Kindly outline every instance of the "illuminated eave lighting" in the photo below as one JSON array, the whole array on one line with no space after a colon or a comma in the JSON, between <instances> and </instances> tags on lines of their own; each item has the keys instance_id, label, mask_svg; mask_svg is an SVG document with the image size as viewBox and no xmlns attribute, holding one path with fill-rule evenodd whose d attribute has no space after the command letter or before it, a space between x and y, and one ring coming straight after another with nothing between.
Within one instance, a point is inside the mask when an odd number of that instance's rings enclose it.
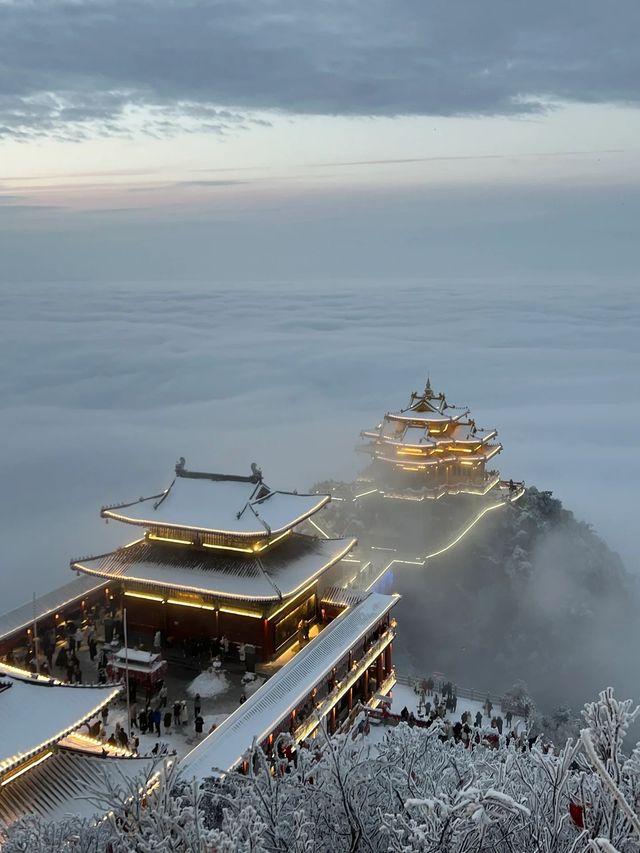
<instances>
[{"instance_id":1,"label":"illuminated eave lighting","mask_svg":"<svg viewBox=\"0 0 640 853\"><path fill-rule=\"evenodd\" d=\"M292 533L292 529L287 529L282 533L274 538L266 541L264 543L253 546L253 552L259 553L269 548L286 537Z\"/></svg>"},{"instance_id":2,"label":"illuminated eave lighting","mask_svg":"<svg viewBox=\"0 0 640 853\"><path fill-rule=\"evenodd\" d=\"M110 689L104 688L96 688L104 690L106 697L89 712L77 720L70 726L31 749L8 758L0 763L0 773L9 771L18 764L43 751L80 727L87 721L94 717L107 705L123 691L120 685L115 688ZM70 690L82 688L57 683L57 688ZM52 683L56 684L52 679Z\"/></svg>"},{"instance_id":3,"label":"illuminated eave lighting","mask_svg":"<svg viewBox=\"0 0 640 853\"><path fill-rule=\"evenodd\" d=\"M165 601L169 604L193 608L203 610L212 611L216 610L214 606L201 603L191 602L181 600L179 599L169 598Z\"/></svg>"},{"instance_id":4,"label":"illuminated eave lighting","mask_svg":"<svg viewBox=\"0 0 640 853\"><path fill-rule=\"evenodd\" d=\"M375 488L358 494L354 496L354 501L360 498L376 493L379 490Z\"/></svg>"},{"instance_id":5,"label":"illuminated eave lighting","mask_svg":"<svg viewBox=\"0 0 640 853\"><path fill-rule=\"evenodd\" d=\"M313 574L292 590L283 592L281 596L276 598L275 594L267 596L263 595L256 596L243 593L233 593L173 583L169 581L137 577L133 575L126 575L115 578L109 573L100 573L97 569L92 569L80 563L74 563L73 567L77 570L90 575L105 577L120 582L160 587L169 589L184 590L193 593L208 596L214 596L222 598L261 602L273 602L296 595L302 587L314 581L324 572L341 560L357 543L357 539L352 537L344 548L323 565Z\"/></svg>"},{"instance_id":6,"label":"illuminated eave lighting","mask_svg":"<svg viewBox=\"0 0 640 853\"><path fill-rule=\"evenodd\" d=\"M127 597L149 600L162 603L164 602L164 598L161 596L151 594L135 592L131 591L125 591L124 595Z\"/></svg>"},{"instance_id":7,"label":"illuminated eave lighting","mask_svg":"<svg viewBox=\"0 0 640 853\"><path fill-rule=\"evenodd\" d=\"M248 554L252 554L254 552L254 548L249 547L245 547L214 544L202 542L202 547L214 550L236 552Z\"/></svg>"},{"instance_id":8,"label":"illuminated eave lighting","mask_svg":"<svg viewBox=\"0 0 640 853\"><path fill-rule=\"evenodd\" d=\"M168 537L159 536L148 532L148 539L155 541L168 542L174 544L194 545L192 540Z\"/></svg>"},{"instance_id":9,"label":"illuminated eave lighting","mask_svg":"<svg viewBox=\"0 0 640 853\"><path fill-rule=\"evenodd\" d=\"M320 575L344 558L355 546L358 540L354 538L349 541L347 546L343 549L333 558L318 570L312 577L307 579L290 592L286 593L287 598L294 595L303 587L310 582L315 582Z\"/></svg>"},{"instance_id":10,"label":"illuminated eave lighting","mask_svg":"<svg viewBox=\"0 0 640 853\"><path fill-rule=\"evenodd\" d=\"M388 570L389 566L386 566L366 588L365 587L365 592L369 592Z\"/></svg>"},{"instance_id":11,"label":"illuminated eave lighting","mask_svg":"<svg viewBox=\"0 0 640 853\"><path fill-rule=\"evenodd\" d=\"M331 537L312 519L310 518L308 519L310 523L325 539L330 539Z\"/></svg>"},{"instance_id":12,"label":"illuminated eave lighting","mask_svg":"<svg viewBox=\"0 0 640 853\"><path fill-rule=\"evenodd\" d=\"M233 615L244 616L257 619L263 619L262 614L251 611L235 608L219 607L219 612Z\"/></svg>"},{"instance_id":13,"label":"illuminated eave lighting","mask_svg":"<svg viewBox=\"0 0 640 853\"><path fill-rule=\"evenodd\" d=\"M309 584L294 596L288 600L275 611L267 617L269 621L274 618L294 603L298 599L307 592L312 589L315 585L315 581Z\"/></svg>"},{"instance_id":14,"label":"illuminated eave lighting","mask_svg":"<svg viewBox=\"0 0 640 853\"><path fill-rule=\"evenodd\" d=\"M0 783L0 787L3 787L37 766L53 755L53 751L50 750L46 752L36 760L29 763L4 777Z\"/></svg>"}]
</instances>

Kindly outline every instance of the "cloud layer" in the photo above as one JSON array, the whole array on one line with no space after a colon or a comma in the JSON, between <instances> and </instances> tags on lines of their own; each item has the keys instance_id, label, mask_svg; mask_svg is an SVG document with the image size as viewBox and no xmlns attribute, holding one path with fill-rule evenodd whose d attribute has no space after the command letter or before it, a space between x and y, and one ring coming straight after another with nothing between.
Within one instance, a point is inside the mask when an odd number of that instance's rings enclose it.
<instances>
[{"instance_id":1,"label":"cloud layer","mask_svg":"<svg viewBox=\"0 0 640 853\"><path fill-rule=\"evenodd\" d=\"M158 136L201 127L215 131L242 126L249 112L280 110L292 113L350 115L486 115L524 113L540 109L549 100L638 103L640 6L633 0L522 3L506 0L452 3L447 0L354 0L348 3L331 0L313 5L283 0L152 0L44 0L22 3L0 2L0 135L25 139L42 134L78 139L88 132L127 133L134 127Z\"/></svg>"},{"instance_id":2,"label":"cloud layer","mask_svg":"<svg viewBox=\"0 0 640 853\"><path fill-rule=\"evenodd\" d=\"M0 357L6 368L0 378L3 430L0 507L3 529L3 610L66 581L68 559L124 543L132 532L98 518L99 505L155 492L168 485L176 458L183 454L191 466L243 473L254 460L262 466L268 483L279 488L304 488L320 478L352 478L364 461L354 451L360 429L373 426L384 412L401 405L427 375L456 402L471 405L479 426L497 426L506 450L497 460L503 473L553 491L579 516L593 523L635 569L638 465L636 426L640 407L632 377L640 374L637 329L640 320L633 283L543 279L478 280L435 279L267 285L172 284L164 286L99 284L6 286L0 292Z\"/></svg>"}]
</instances>

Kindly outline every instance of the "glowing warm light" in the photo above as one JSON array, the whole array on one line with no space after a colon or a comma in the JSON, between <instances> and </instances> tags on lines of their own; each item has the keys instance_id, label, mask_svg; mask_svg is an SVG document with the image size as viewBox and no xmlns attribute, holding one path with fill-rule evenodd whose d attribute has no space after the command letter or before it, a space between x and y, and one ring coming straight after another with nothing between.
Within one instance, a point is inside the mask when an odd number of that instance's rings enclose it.
<instances>
[{"instance_id":1,"label":"glowing warm light","mask_svg":"<svg viewBox=\"0 0 640 853\"><path fill-rule=\"evenodd\" d=\"M339 553L318 570L312 577L306 579L287 595L295 595L301 587L302 587L310 581L314 581L326 570L330 568L345 557L355 546L358 540L356 538L352 538L348 543L346 547L342 549Z\"/></svg>"},{"instance_id":2,"label":"glowing warm light","mask_svg":"<svg viewBox=\"0 0 640 853\"><path fill-rule=\"evenodd\" d=\"M150 600L157 602L164 602L164 598L160 596L151 594L135 592L131 591L125 591L124 596L129 597Z\"/></svg>"},{"instance_id":3,"label":"glowing warm light","mask_svg":"<svg viewBox=\"0 0 640 853\"><path fill-rule=\"evenodd\" d=\"M0 787L3 787L16 779L28 771L40 764L53 755L53 751L48 751L38 758L21 767L17 770L5 776L0 783Z\"/></svg>"},{"instance_id":4,"label":"glowing warm light","mask_svg":"<svg viewBox=\"0 0 640 853\"><path fill-rule=\"evenodd\" d=\"M210 549L225 551L238 552L242 553L251 554L257 549L257 545L253 548L247 547L232 546L220 544L214 544L202 542L202 547Z\"/></svg>"},{"instance_id":5,"label":"glowing warm light","mask_svg":"<svg viewBox=\"0 0 640 853\"><path fill-rule=\"evenodd\" d=\"M214 606L192 602L184 601L177 599L172 598L168 598L167 603L169 604L188 607L204 610L212 611L216 610Z\"/></svg>"},{"instance_id":6,"label":"glowing warm light","mask_svg":"<svg viewBox=\"0 0 640 853\"><path fill-rule=\"evenodd\" d=\"M377 658L393 641L395 634L392 628L389 628L359 661L355 662L353 667L346 676L322 702L318 704L312 716L308 718L294 734L296 741L304 740L316 729L322 720L339 702Z\"/></svg>"},{"instance_id":7,"label":"glowing warm light","mask_svg":"<svg viewBox=\"0 0 640 853\"><path fill-rule=\"evenodd\" d=\"M94 717L110 702L123 691L123 686L119 685L110 689L103 687L104 697L91 711L75 721L69 726L33 748L22 753L15 754L0 762L0 771L8 772L18 764L42 753L46 749L60 740ZM55 680L29 674L29 680L56 685L56 689L77 690L83 687L63 685ZM25 675L19 670L1 663L0 670L15 670L21 675Z\"/></svg>"},{"instance_id":8,"label":"glowing warm light","mask_svg":"<svg viewBox=\"0 0 640 853\"><path fill-rule=\"evenodd\" d=\"M356 500L363 497L377 492L379 490L375 488L374 488L356 495L354 496L354 500Z\"/></svg>"},{"instance_id":9,"label":"glowing warm light","mask_svg":"<svg viewBox=\"0 0 640 853\"><path fill-rule=\"evenodd\" d=\"M313 527L319 531L324 538L329 539L330 537L313 519L309 518L308 520Z\"/></svg>"},{"instance_id":10,"label":"glowing warm light","mask_svg":"<svg viewBox=\"0 0 640 853\"><path fill-rule=\"evenodd\" d=\"M276 596L275 589L273 596L255 595L222 591L166 581L139 577L128 573L124 578L127 582L151 586L159 586L164 588L190 592L206 596L218 596L222 598L246 601L255 601L260 602L277 600L296 595L303 586L314 581L321 574L343 558L357 543L357 538L351 538L345 548L332 557L311 576L307 578L295 588L289 591L282 591L280 595ZM78 562L73 564L74 568L87 574L102 577L111 577L110 572L104 568L91 568Z\"/></svg>"},{"instance_id":11,"label":"glowing warm light","mask_svg":"<svg viewBox=\"0 0 640 853\"><path fill-rule=\"evenodd\" d=\"M386 566L376 577L365 589L366 592L369 592L382 577L386 573L389 566Z\"/></svg>"},{"instance_id":12,"label":"glowing warm light","mask_svg":"<svg viewBox=\"0 0 640 853\"><path fill-rule=\"evenodd\" d=\"M398 559L392 560L387 567L388 570L395 564L415 565L424 566L427 560L431 559L444 553L459 543L476 524L490 511L506 506L506 502L501 502L486 507L480 512L476 516L468 526L453 540L449 544L435 552L425 555L423 559L419 561L410 561Z\"/></svg>"},{"instance_id":13,"label":"glowing warm light","mask_svg":"<svg viewBox=\"0 0 640 853\"><path fill-rule=\"evenodd\" d=\"M262 619L262 614L246 610L235 608L219 607L220 612L234 615L245 616L252 618L258 619Z\"/></svg>"},{"instance_id":14,"label":"glowing warm light","mask_svg":"<svg viewBox=\"0 0 640 853\"><path fill-rule=\"evenodd\" d=\"M292 598L288 599L286 603L281 606L268 617L269 621L272 619L286 609L291 605L298 599L315 586L315 582L309 584Z\"/></svg>"},{"instance_id":15,"label":"glowing warm light","mask_svg":"<svg viewBox=\"0 0 640 853\"><path fill-rule=\"evenodd\" d=\"M272 539L268 540L261 544L259 543L254 546L253 549L254 552L261 552L275 544L291 534L293 530L289 529Z\"/></svg>"},{"instance_id":16,"label":"glowing warm light","mask_svg":"<svg viewBox=\"0 0 640 853\"><path fill-rule=\"evenodd\" d=\"M181 544L192 545L194 544L192 540L159 536L148 532L148 539L155 541L169 542L175 544Z\"/></svg>"}]
</instances>

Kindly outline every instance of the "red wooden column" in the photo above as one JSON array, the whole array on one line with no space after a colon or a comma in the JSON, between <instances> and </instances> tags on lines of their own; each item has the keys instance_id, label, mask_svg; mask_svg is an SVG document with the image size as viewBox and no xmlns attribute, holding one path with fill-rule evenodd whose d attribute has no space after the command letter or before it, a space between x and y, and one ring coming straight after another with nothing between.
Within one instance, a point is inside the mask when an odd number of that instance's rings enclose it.
<instances>
[{"instance_id":1,"label":"red wooden column","mask_svg":"<svg viewBox=\"0 0 640 853\"><path fill-rule=\"evenodd\" d=\"M336 729L336 707L334 706L331 710L330 714L329 723L329 730L330 734L334 734Z\"/></svg>"},{"instance_id":2,"label":"red wooden column","mask_svg":"<svg viewBox=\"0 0 640 853\"><path fill-rule=\"evenodd\" d=\"M365 701L369 701L369 674L368 670L365 670L364 675L364 687L363 692Z\"/></svg>"},{"instance_id":3,"label":"red wooden column","mask_svg":"<svg viewBox=\"0 0 640 853\"><path fill-rule=\"evenodd\" d=\"M376 660L376 669L377 689L379 690L380 686L383 682L385 673L383 671L383 652L380 652Z\"/></svg>"}]
</instances>

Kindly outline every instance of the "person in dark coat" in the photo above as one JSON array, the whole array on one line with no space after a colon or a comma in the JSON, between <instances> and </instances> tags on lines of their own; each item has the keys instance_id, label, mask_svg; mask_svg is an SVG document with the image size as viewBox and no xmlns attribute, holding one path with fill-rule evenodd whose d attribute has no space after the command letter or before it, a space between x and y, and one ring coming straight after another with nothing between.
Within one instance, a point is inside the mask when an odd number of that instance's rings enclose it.
<instances>
[{"instance_id":1,"label":"person in dark coat","mask_svg":"<svg viewBox=\"0 0 640 853\"><path fill-rule=\"evenodd\" d=\"M194 726L197 738L199 739L202 735L204 724L204 719L200 714L196 716L194 722Z\"/></svg>"},{"instance_id":2,"label":"person in dark coat","mask_svg":"<svg viewBox=\"0 0 640 853\"><path fill-rule=\"evenodd\" d=\"M97 643L95 637L91 637L88 642L90 658L93 663L97 655Z\"/></svg>"},{"instance_id":3,"label":"person in dark coat","mask_svg":"<svg viewBox=\"0 0 640 853\"><path fill-rule=\"evenodd\" d=\"M200 715L201 711L201 698L199 693L196 693L194 700L194 718Z\"/></svg>"},{"instance_id":4,"label":"person in dark coat","mask_svg":"<svg viewBox=\"0 0 640 853\"><path fill-rule=\"evenodd\" d=\"M173 717L171 711L166 710L164 714L164 723L165 733L169 733L172 725L172 721Z\"/></svg>"},{"instance_id":5,"label":"person in dark coat","mask_svg":"<svg viewBox=\"0 0 640 853\"><path fill-rule=\"evenodd\" d=\"M482 724L482 720L483 716L481 712L482 711L478 711L475 716L475 727L480 727Z\"/></svg>"},{"instance_id":6,"label":"person in dark coat","mask_svg":"<svg viewBox=\"0 0 640 853\"><path fill-rule=\"evenodd\" d=\"M56 666L63 669L67 667L68 663L68 656L66 647L62 646L59 651L56 660Z\"/></svg>"},{"instance_id":7,"label":"person in dark coat","mask_svg":"<svg viewBox=\"0 0 640 853\"><path fill-rule=\"evenodd\" d=\"M511 728L512 721L513 717L511 710L508 710L506 714L506 720L507 728Z\"/></svg>"},{"instance_id":8,"label":"person in dark coat","mask_svg":"<svg viewBox=\"0 0 640 853\"><path fill-rule=\"evenodd\" d=\"M182 703L178 700L173 703L173 720L175 728L179 728L181 721Z\"/></svg>"},{"instance_id":9,"label":"person in dark coat","mask_svg":"<svg viewBox=\"0 0 640 853\"><path fill-rule=\"evenodd\" d=\"M145 709L141 709L138 715L138 725L140 730L142 734L146 734L148 726L148 709L144 708Z\"/></svg>"},{"instance_id":10,"label":"person in dark coat","mask_svg":"<svg viewBox=\"0 0 640 853\"><path fill-rule=\"evenodd\" d=\"M152 711L152 721L155 728L156 733L157 737L160 737L161 732L160 730L162 718L161 712L159 708L157 708Z\"/></svg>"},{"instance_id":11,"label":"person in dark coat","mask_svg":"<svg viewBox=\"0 0 640 853\"><path fill-rule=\"evenodd\" d=\"M503 720L501 716L497 716L495 721L498 732L501 736L503 729Z\"/></svg>"}]
</instances>

